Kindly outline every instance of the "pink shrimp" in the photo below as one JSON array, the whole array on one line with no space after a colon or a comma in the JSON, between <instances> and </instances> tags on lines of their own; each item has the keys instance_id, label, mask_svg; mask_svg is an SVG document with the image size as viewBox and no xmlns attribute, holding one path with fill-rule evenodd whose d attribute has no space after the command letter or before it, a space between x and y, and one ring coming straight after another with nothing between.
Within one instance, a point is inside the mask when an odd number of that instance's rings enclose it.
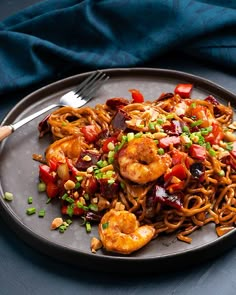
<instances>
[{"instance_id":1,"label":"pink shrimp","mask_svg":"<svg viewBox=\"0 0 236 295\"><path fill-rule=\"evenodd\" d=\"M168 168L171 164L171 159L168 154L158 155L158 151L156 143L152 139L145 137L135 139L131 140L128 144L121 149L118 155L118 161L120 173L123 177L132 181L139 184L144 184L155 180L165 173Z\"/></svg>"},{"instance_id":2,"label":"pink shrimp","mask_svg":"<svg viewBox=\"0 0 236 295\"><path fill-rule=\"evenodd\" d=\"M138 250L148 244L152 239L154 237L155 231L154 227L150 225L146 225L140 226L139 222L134 214L125 210L117 211L113 209L104 214L99 225L98 231L99 231L100 238L104 247L107 251L115 252L123 254L129 254L133 252Z\"/></svg>"}]
</instances>

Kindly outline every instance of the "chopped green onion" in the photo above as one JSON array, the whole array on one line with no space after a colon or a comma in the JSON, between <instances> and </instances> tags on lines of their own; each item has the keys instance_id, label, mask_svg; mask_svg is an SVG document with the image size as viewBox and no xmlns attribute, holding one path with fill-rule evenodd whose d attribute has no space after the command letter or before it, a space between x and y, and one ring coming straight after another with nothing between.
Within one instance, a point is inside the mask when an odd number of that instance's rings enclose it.
<instances>
[{"instance_id":1,"label":"chopped green onion","mask_svg":"<svg viewBox=\"0 0 236 295\"><path fill-rule=\"evenodd\" d=\"M9 192L5 192L3 198L8 201L12 201L14 197L12 193Z\"/></svg>"},{"instance_id":2,"label":"chopped green onion","mask_svg":"<svg viewBox=\"0 0 236 295\"><path fill-rule=\"evenodd\" d=\"M97 163L97 166L100 168L102 168L108 165L107 161L103 160L99 160Z\"/></svg>"},{"instance_id":3,"label":"chopped green onion","mask_svg":"<svg viewBox=\"0 0 236 295\"><path fill-rule=\"evenodd\" d=\"M74 204L67 206L67 213L71 218L73 216L74 210Z\"/></svg>"},{"instance_id":4,"label":"chopped green onion","mask_svg":"<svg viewBox=\"0 0 236 295\"><path fill-rule=\"evenodd\" d=\"M67 226L63 224L59 227L59 232L62 233L64 233L67 228Z\"/></svg>"},{"instance_id":5,"label":"chopped green onion","mask_svg":"<svg viewBox=\"0 0 236 295\"><path fill-rule=\"evenodd\" d=\"M97 166L100 168L102 168L103 160L99 160L98 162L97 160Z\"/></svg>"},{"instance_id":6,"label":"chopped green onion","mask_svg":"<svg viewBox=\"0 0 236 295\"><path fill-rule=\"evenodd\" d=\"M196 121L192 123L191 122L191 127L195 127L201 125L203 122L201 119Z\"/></svg>"},{"instance_id":7,"label":"chopped green onion","mask_svg":"<svg viewBox=\"0 0 236 295\"><path fill-rule=\"evenodd\" d=\"M101 173L100 169L94 169L94 173L95 175Z\"/></svg>"},{"instance_id":8,"label":"chopped green onion","mask_svg":"<svg viewBox=\"0 0 236 295\"><path fill-rule=\"evenodd\" d=\"M138 138L142 137L143 133L141 132L139 132L135 134L134 137L134 138Z\"/></svg>"},{"instance_id":9,"label":"chopped green onion","mask_svg":"<svg viewBox=\"0 0 236 295\"><path fill-rule=\"evenodd\" d=\"M80 208L86 211L88 211L89 207L84 205L83 203L78 201L77 204L78 208Z\"/></svg>"},{"instance_id":10,"label":"chopped green onion","mask_svg":"<svg viewBox=\"0 0 236 295\"><path fill-rule=\"evenodd\" d=\"M218 175L222 177L226 175L225 174L224 170L221 170L221 172L220 170L218 174L220 174Z\"/></svg>"},{"instance_id":11,"label":"chopped green onion","mask_svg":"<svg viewBox=\"0 0 236 295\"><path fill-rule=\"evenodd\" d=\"M70 197L66 197L65 200L66 201L71 204L75 203L74 202L74 199Z\"/></svg>"},{"instance_id":12,"label":"chopped green onion","mask_svg":"<svg viewBox=\"0 0 236 295\"><path fill-rule=\"evenodd\" d=\"M45 215L45 211L46 210L43 209L39 210L38 215L40 217L44 217Z\"/></svg>"},{"instance_id":13,"label":"chopped green onion","mask_svg":"<svg viewBox=\"0 0 236 295\"><path fill-rule=\"evenodd\" d=\"M189 149L191 147L192 143L193 142L190 142L185 144L185 148Z\"/></svg>"},{"instance_id":14,"label":"chopped green onion","mask_svg":"<svg viewBox=\"0 0 236 295\"><path fill-rule=\"evenodd\" d=\"M194 132L190 134L190 139L195 143L197 143L202 146L203 145L205 145L205 139L202 135L201 132Z\"/></svg>"},{"instance_id":15,"label":"chopped green onion","mask_svg":"<svg viewBox=\"0 0 236 295\"><path fill-rule=\"evenodd\" d=\"M120 182L120 185L123 190L125 189L125 184L122 182Z\"/></svg>"},{"instance_id":16,"label":"chopped green onion","mask_svg":"<svg viewBox=\"0 0 236 295\"><path fill-rule=\"evenodd\" d=\"M114 172L115 171L110 170L106 171L106 173L104 175L105 178L108 178L106 177L111 178L113 176Z\"/></svg>"},{"instance_id":17,"label":"chopped green onion","mask_svg":"<svg viewBox=\"0 0 236 295\"><path fill-rule=\"evenodd\" d=\"M167 121L169 119L173 119L174 118L174 114L172 113L173 114L168 114L166 117Z\"/></svg>"},{"instance_id":18,"label":"chopped green onion","mask_svg":"<svg viewBox=\"0 0 236 295\"><path fill-rule=\"evenodd\" d=\"M109 159L108 157L108 163L111 164L114 162L114 157L110 157Z\"/></svg>"},{"instance_id":19,"label":"chopped green onion","mask_svg":"<svg viewBox=\"0 0 236 295\"><path fill-rule=\"evenodd\" d=\"M95 204L91 204L88 206L90 210L95 211L97 212L98 210L98 206Z\"/></svg>"},{"instance_id":20,"label":"chopped green onion","mask_svg":"<svg viewBox=\"0 0 236 295\"><path fill-rule=\"evenodd\" d=\"M110 184L113 184L115 181L115 179L108 179L107 183L108 181L108 184L112 185Z\"/></svg>"},{"instance_id":21,"label":"chopped green onion","mask_svg":"<svg viewBox=\"0 0 236 295\"><path fill-rule=\"evenodd\" d=\"M115 151L109 151L108 156L108 163L111 164L114 162Z\"/></svg>"},{"instance_id":22,"label":"chopped green onion","mask_svg":"<svg viewBox=\"0 0 236 295\"><path fill-rule=\"evenodd\" d=\"M107 166L108 164L108 163L105 159L103 162L103 167Z\"/></svg>"},{"instance_id":23,"label":"chopped green onion","mask_svg":"<svg viewBox=\"0 0 236 295\"><path fill-rule=\"evenodd\" d=\"M115 152L116 152L122 148L126 142L127 137L124 141L122 136L122 140L120 144L115 146Z\"/></svg>"},{"instance_id":24,"label":"chopped green onion","mask_svg":"<svg viewBox=\"0 0 236 295\"><path fill-rule=\"evenodd\" d=\"M231 142L230 142L226 144L226 148L228 151L232 151L233 147L233 143Z\"/></svg>"},{"instance_id":25,"label":"chopped green onion","mask_svg":"<svg viewBox=\"0 0 236 295\"><path fill-rule=\"evenodd\" d=\"M133 132L129 132L127 135L127 140L128 142L134 139L134 133Z\"/></svg>"},{"instance_id":26,"label":"chopped green onion","mask_svg":"<svg viewBox=\"0 0 236 295\"><path fill-rule=\"evenodd\" d=\"M125 135L122 136L122 141L127 142L127 136Z\"/></svg>"},{"instance_id":27,"label":"chopped green onion","mask_svg":"<svg viewBox=\"0 0 236 295\"><path fill-rule=\"evenodd\" d=\"M184 125L182 129L183 129L183 132L188 133L190 132L189 127L185 125Z\"/></svg>"},{"instance_id":28,"label":"chopped green onion","mask_svg":"<svg viewBox=\"0 0 236 295\"><path fill-rule=\"evenodd\" d=\"M62 198L61 196L62 200L67 200L65 199L69 196L68 195L66 192L65 194L63 194Z\"/></svg>"},{"instance_id":29,"label":"chopped green onion","mask_svg":"<svg viewBox=\"0 0 236 295\"><path fill-rule=\"evenodd\" d=\"M83 176L76 176L76 180L79 182L83 180Z\"/></svg>"},{"instance_id":30,"label":"chopped green onion","mask_svg":"<svg viewBox=\"0 0 236 295\"><path fill-rule=\"evenodd\" d=\"M89 200L89 194L87 193L86 192L83 196L85 200Z\"/></svg>"},{"instance_id":31,"label":"chopped green onion","mask_svg":"<svg viewBox=\"0 0 236 295\"><path fill-rule=\"evenodd\" d=\"M210 127L202 128L201 129L201 134L204 135L208 135L212 130L212 126L208 126Z\"/></svg>"},{"instance_id":32,"label":"chopped green onion","mask_svg":"<svg viewBox=\"0 0 236 295\"><path fill-rule=\"evenodd\" d=\"M161 125L162 124L166 121L165 120L160 118L157 119L157 124Z\"/></svg>"},{"instance_id":33,"label":"chopped green onion","mask_svg":"<svg viewBox=\"0 0 236 295\"><path fill-rule=\"evenodd\" d=\"M113 151L109 151L108 154L108 158L113 158L115 154L115 152Z\"/></svg>"},{"instance_id":34,"label":"chopped green onion","mask_svg":"<svg viewBox=\"0 0 236 295\"><path fill-rule=\"evenodd\" d=\"M149 129L153 131L156 130L155 127L155 123L151 122L149 122L148 127L149 125Z\"/></svg>"},{"instance_id":35,"label":"chopped green onion","mask_svg":"<svg viewBox=\"0 0 236 295\"><path fill-rule=\"evenodd\" d=\"M75 189L77 189L81 187L81 183L79 181L75 183Z\"/></svg>"},{"instance_id":36,"label":"chopped green onion","mask_svg":"<svg viewBox=\"0 0 236 295\"><path fill-rule=\"evenodd\" d=\"M37 189L38 187L38 192L45 192L46 190L46 184L44 182L40 182L39 181L38 185Z\"/></svg>"},{"instance_id":37,"label":"chopped green onion","mask_svg":"<svg viewBox=\"0 0 236 295\"><path fill-rule=\"evenodd\" d=\"M154 144L158 144L159 142L160 141L156 139L152 140L156 143Z\"/></svg>"},{"instance_id":38,"label":"chopped green onion","mask_svg":"<svg viewBox=\"0 0 236 295\"><path fill-rule=\"evenodd\" d=\"M34 207L30 207L32 208L28 208L26 211L27 215L31 215L36 213L36 208Z\"/></svg>"},{"instance_id":39,"label":"chopped green onion","mask_svg":"<svg viewBox=\"0 0 236 295\"><path fill-rule=\"evenodd\" d=\"M86 230L88 233L91 232L91 224L88 222L85 223Z\"/></svg>"},{"instance_id":40,"label":"chopped green onion","mask_svg":"<svg viewBox=\"0 0 236 295\"><path fill-rule=\"evenodd\" d=\"M140 128L144 128L144 124L141 124L136 127Z\"/></svg>"},{"instance_id":41,"label":"chopped green onion","mask_svg":"<svg viewBox=\"0 0 236 295\"><path fill-rule=\"evenodd\" d=\"M113 151L115 148L115 146L113 142L109 142L107 145L107 147L109 151Z\"/></svg>"},{"instance_id":42,"label":"chopped green onion","mask_svg":"<svg viewBox=\"0 0 236 295\"><path fill-rule=\"evenodd\" d=\"M192 108L196 108L196 103L195 102L191 104L190 107Z\"/></svg>"},{"instance_id":43,"label":"chopped green onion","mask_svg":"<svg viewBox=\"0 0 236 295\"><path fill-rule=\"evenodd\" d=\"M206 142L206 148L207 150L211 149L211 144L208 142Z\"/></svg>"},{"instance_id":44,"label":"chopped green onion","mask_svg":"<svg viewBox=\"0 0 236 295\"><path fill-rule=\"evenodd\" d=\"M203 136L199 136L198 144L202 146L206 145L205 144L205 138Z\"/></svg>"},{"instance_id":45,"label":"chopped green onion","mask_svg":"<svg viewBox=\"0 0 236 295\"><path fill-rule=\"evenodd\" d=\"M215 150L211 148L209 150L209 154L214 157L216 154Z\"/></svg>"},{"instance_id":46,"label":"chopped green onion","mask_svg":"<svg viewBox=\"0 0 236 295\"><path fill-rule=\"evenodd\" d=\"M48 198L46 204L50 203L52 199L50 198Z\"/></svg>"},{"instance_id":47,"label":"chopped green onion","mask_svg":"<svg viewBox=\"0 0 236 295\"><path fill-rule=\"evenodd\" d=\"M33 202L33 198L34 197L30 196L28 198L28 204L32 204Z\"/></svg>"},{"instance_id":48,"label":"chopped green onion","mask_svg":"<svg viewBox=\"0 0 236 295\"><path fill-rule=\"evenodd\" d=\"M161 155L163 155L165 152L163 148L159 148L158 150L158 154Z\"/></svg>"},{"instance_id":49,"label":"chopped green onion","mask_svg":"<svg viewBox=\"0 0 236 295\"><path fill-rule=\"evenodd\" d=\"M194 132L190 134L190 138L191 140L197 136L197 137L201 136L201 133L199 132Z\"/></svg>"},{"instance_id":50,"label":"chopped green onion","mask_svg":"<svg viewBox=\"0 0 236 295\"><path fill-rule=\"evenodd\" d=\"M108 228L109 226L109 222L104 223L102 225L102 229L104 229L104 230Z\"/></svg>"},{"instance_id":51,"label":"chopped green onion","mask_svg":"<svg viewBox=\"0 0 236 295\"><path fill-rule=\"evenodd\" d=\"M68 225L72 224L72 220L71 219L67 219L66 222Z\"/></svg>"}]
</instances>

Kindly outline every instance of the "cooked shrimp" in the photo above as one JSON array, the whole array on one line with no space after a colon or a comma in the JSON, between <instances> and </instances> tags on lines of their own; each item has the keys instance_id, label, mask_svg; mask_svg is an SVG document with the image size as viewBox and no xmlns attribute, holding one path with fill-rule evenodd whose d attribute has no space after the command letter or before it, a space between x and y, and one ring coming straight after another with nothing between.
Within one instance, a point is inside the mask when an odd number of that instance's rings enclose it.
<instances>
[{"instance_id":1,"label":"cooked shrimp","mask_svg":"<svg viewBox=\"0 0 236 295\"><path fill-rule=\"evenodd\" d=\"M46 157L46 160L49 164L50 159L54 158L55 159L59 162L61 163L65 163L67 157L73 160L73 159L77 160L79 156L81 151L81 139L79 135L71 135L73 136L68 136L58 140L53 143L47 148L45 153Z\"/></svg>"},{"instance_id":2,"label":"cooked shrimp","mask_svg":"<svg viewBox=\"0 0 236 295\"><path fill-rule=\"evenodd\" d=\"M167 169L171 164L171 157L167 154L161 155L163 156L158 155L158 150L156 144L152 139L144 137L135 139L131 140L128 144L121 149L118 155L118 161L120 173L123 177L132 181L139 184L144 184L155 180L165 173Z\"/></svg>"},{"instance_id":3,"label":"cooked shrimp","mask_svg":"<svg viewBox=\"0 0 236 295\"><path fill-rule=\"evenodd\" d=\"M156 230L150 225L146 225L140 226L139 222L134 214L127 211L126 210L118 211L111 209L102 218L98 229L101 240L104 247L107 251L115 252L123 254L129 254L140 249L150 242L154 236Z\"/></svg>"}]
</instances>

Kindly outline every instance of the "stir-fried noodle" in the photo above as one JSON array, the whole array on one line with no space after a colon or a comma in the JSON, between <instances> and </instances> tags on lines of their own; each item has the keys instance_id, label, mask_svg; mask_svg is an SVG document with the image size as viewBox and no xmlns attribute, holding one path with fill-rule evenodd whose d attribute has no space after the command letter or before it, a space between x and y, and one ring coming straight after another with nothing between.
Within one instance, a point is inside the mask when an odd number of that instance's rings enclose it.
<instances>
[{"instance_id":1,"label":"stir-fried noodle","mask_svg":"<svg viewBox=\"0 0 236 295\"><path fill-rule=\"evenodd\" d=\"M100 223L99 232L103 245L108 250L126 254L135 251L159 235L175 232L178 239L190 243L191 239L189 235L194 231L211 222L215 223L218 236L234 228L236 217L236 138L233 132L236 126L233 121L233 112L231 107L222 105L211 95L202 100L191 98L185 93L179 92L177 87L173 93L165 93L152 102L144 101L141 93L131 89L132 99L118 98L111 98L93 108L85 107L78 109L63 107L53 112L45 122L41 123L41 136L46 125L53 135L54 141L45 151L45 164L40 165L40 179L46 183L49 198L59 198L63 214L80 215L87 224ZM123 224L134 217L137 221L137 227L133 229L123 229L124 225L118 224L116 219L122 220L116 211L124 215ZM127 243L128 251L115 244L115 240L119 243ZM132 238L133 232L137 233L140 226L143 230L138 237ZM134 244L135 238L139 240L144 239L144 243ZM121 234L125 238L120 241ZM111 233L106 233L110 227ZM113 246L108 245L108 239ZM132 239L129 243L127 237Z\"/></svg>"}]
</instances>

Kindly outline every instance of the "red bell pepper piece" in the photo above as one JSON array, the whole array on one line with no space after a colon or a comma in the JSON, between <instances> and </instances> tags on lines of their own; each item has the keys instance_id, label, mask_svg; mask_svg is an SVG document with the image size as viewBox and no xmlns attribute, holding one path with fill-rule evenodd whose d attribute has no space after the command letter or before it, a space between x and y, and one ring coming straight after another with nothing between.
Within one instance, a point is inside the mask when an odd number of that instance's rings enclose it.
<instances>
[{"instance_id":1,"label":"red bell pepper piece","mask_svg":"<svg viewBox=\"0 0 236 295\"><path fill-rule=\"evenodd\" d=\"M217 123L213 123L212 126L212 132L210 133L206 136L205 137L205 141L210 143L211 144L219 144L220 141L224 138L224 134L222 129L220 125Z\"/></svg>"},{"instance_id":2,"label":"red bell pepper piece","mask_svg":"<svg viewBox=\"0 0 236 295\"><path fill-rule=\"evenodd\" d=\"M41 164L43 165L39 165L39 176L42 181L46 184L50 183L51 182L55 182L56 178L56 174L52 172L49 166L45 164Z\"/></svg>"},{"instance_id":3,"label":"red bell pepper piece","mask_svg":"<svg viewBox=\"0 0 236 295\"><path fill-rule=\"evenodd\" d=\"M144 102L144 98L142 94L139 90L135 89L130 89L129 91L131 92L132 98L134 103L140 103Z\"/></svg>"},{"instance_id":4,"label":"red bell pepper piece","mask_svg":"<svg viewBox=\"0 0 236 295\"><path fill-rule=\"evenodd\" d=\"M172 151L171 155L172 161L172 165L174 166L178 164L184 163L187 169L189 169L190 165L193 163L193 159L188 156L187 155L187 154L176 149Z\"/></svg>"},{"instance_id":5,"label":"red bell pepper piece","mask_svg":"<svg viewBox=\"0 0 236 295\"><path fill-rule=\"evenodd\" d=\"M79 170L74 166L71 159L67 158L66 157L66 162L70 171L71 172L73 176L77 176L79 174Z\"/></svg>"},{"instance_id":6,"label":"red bell pepper piece","mask_svg":"<svg viewBox=\"0 0 236 295\"><path fill-rule=\"evenodd\" d=\"M85 139L88 143L92 143L96 141L98 137L98 132L95 125L86 125L88 126L83 126L81 129L81 131L83 134L85 138Z\"/></svg>"},{"instance_id":7,"label":"red bell pepper piece","mask_svg":"<svg viewBox=\"0 0 236 295\"><path fill-rule=\"evenodd\" d=\"M56 171L58 167L58 163L57 159L53 157L53 159L52 157L49 161L49 166L51 171Z\"/></svg>"},{"instance_id":8,"label":"red bell pepper piece","mask_svg":"<svg viewBox=\"0 0 236 295\"><path fill-rule=\"evenodd\" d=\"M206 151L205 147L195 144L192 144L189 149L189 155L193 158L200 160L205 160L206 158Z\"/></svg>"},{"instance_id":9,"label":"red bell pepper piece","mask_svg":"<svg viewBox=\"0 0 236 295\"><path fill-rule=\"evenodd\" d=\"M185 98L190 98L193 86L192 84L178 84L175 89L174 92L176 94L180 95L180 97Z\"/></svg>"},{"instance_id":10,"label":"red bell pepper piece","mask_svg":"<svg viewBox=\"0 0 236 295\"><path fill-rule=\"evenodd\" d=\"M117 142L117 138L115 137L110 137L108 138L103 142L102 149L104 153L108 153L109 151L108 145L111 141L111 143L115 143Z\"/></svg>"},{"instance_id":11,"label":"red bell pepper piece","mask_svg":"<svg viewBox=\"0 0 236 295\"><path fill-rule=\"evenodd\" d=\"M57 185L53 182L48 182L46 186L46 191L47 195L49 198L53 198L57 196L59 192L59 189Z\"/></svg>"},{"instance_id":12,"label":"red bell pepper piece","mask_svg":"<svg viewBox=\"0 0 236 295\"><path fill-rule=\"evenodd\" d=\"M186 157L186 153L184 153L176 149L174 149L171 154L172 162L173 166L178 165L176 164L181 164L182 162Z\"/></svg>"},{"instance_id":13,"label":"red bell pepper piece","mask_svg":"<svg viewBox=\"0 0 236 295\"><path fill-rule=\"evenodd\" d=\"M181 180L184 180L187 176L186 169L182 164L178 164L174 166L173 166L170 172L169 172L164 175L164 179L166 183L167 182L171 180L171 178L175 176L176 177Z\"/></svg>"},{"instance_id":14,"label":"red bell pepper piece","mask_svg":"<svg viewBox=\"0 0 236 295\"><path fill-rule=\"evenodd\" d=\"M160 148L166 148L170 146L171 144L175 145L180 143L180 137L178 136L173 136L169 137L165 137L160 139L159 144Z\"/></svg>"}]
</instances>

